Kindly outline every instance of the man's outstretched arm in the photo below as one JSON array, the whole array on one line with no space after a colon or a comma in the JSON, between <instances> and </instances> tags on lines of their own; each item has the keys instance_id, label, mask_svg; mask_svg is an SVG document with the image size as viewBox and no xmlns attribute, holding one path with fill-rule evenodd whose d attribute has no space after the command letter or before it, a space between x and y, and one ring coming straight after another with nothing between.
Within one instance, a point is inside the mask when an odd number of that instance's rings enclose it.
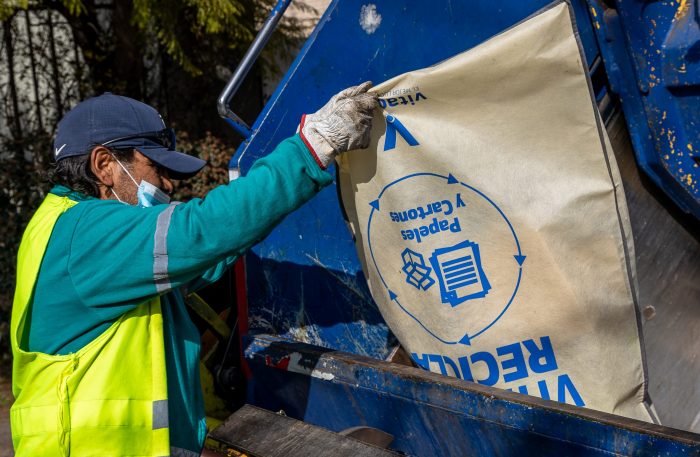
<instances>
[{"instance_id":1,"label":"man's outstretched arm","mask_svg":"<svg viewBox=\"0 0 700 457\"><path fill-rule=\"evenodd\" d=\"M101 201L84 203L71 243L68 270L82 301L88 306L97 308L136 304L151 296L185 284L199 277L220 262L239 255L266 236L284 217L307 201L333 179L324 169L337 154L347 150L367 147L372 113L377 97L365 93L367 86L342 91L317 113L306 117L299 134L282 142L272 153L256 162L246 176L213 190L204 198L177 205L142 208Z\"/></svg>"}]
</instances>

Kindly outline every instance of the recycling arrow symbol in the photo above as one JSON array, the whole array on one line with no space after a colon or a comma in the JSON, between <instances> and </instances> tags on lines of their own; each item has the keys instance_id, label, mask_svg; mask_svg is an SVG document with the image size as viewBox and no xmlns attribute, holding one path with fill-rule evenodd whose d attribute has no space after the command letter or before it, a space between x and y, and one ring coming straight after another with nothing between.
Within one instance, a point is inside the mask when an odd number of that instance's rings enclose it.
<instances>
[{"instance_id":1,"label":"recycling arrow symbol","mask_svg":"<svg viewBox=\"0 0 700 457\"><path fill-rule=\"evenodd\" d=\"M368 218L367 235L369 251L376 271L388 295L390 301L400 308L403 312L415 321L427 333L444 344L453 345L459 344L469 346L473 340L492 328L507 311L511 305L519 289L522 278L523 266L527 257L522 252L520 242L514 228L504 213L493 200L477 189L459 180L451 173L446 176L434 173L426 172L422 173L415 173L396 180L386 185L380 192L376 199L368 202L372 209ZM432 177L441 179L449 185L465 187L487 201L498 213L507 225L515 243L516 252L512 255L517 265L517 278L512 293L498 315L489 323L477 331L470 333L466 332L462 337L456 340L447 339L440 336L437 331L424 324L417 316L401 303L401 297L393 290L389 286L383 275L375 257L374 248L372 244L372 223L374 216L382 211L381 199L390 188L402 182L419 177Z\"/></svg>"}]
</instances>

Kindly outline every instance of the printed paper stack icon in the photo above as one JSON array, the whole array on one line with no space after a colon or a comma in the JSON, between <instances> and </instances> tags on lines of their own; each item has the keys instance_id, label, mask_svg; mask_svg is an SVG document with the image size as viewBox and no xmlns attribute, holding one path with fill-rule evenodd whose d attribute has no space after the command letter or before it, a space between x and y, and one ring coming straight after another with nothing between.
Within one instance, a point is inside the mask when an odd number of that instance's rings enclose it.
<instances>
[{"instance_id":1,"label":"printed paper stack icon","mask_svg":"<svg viewBox=\"0 0 700 457\"><path fill-rule=\"evenodd\" d=\"M454 246L437 249L433 252L430 261L437 274L443 303L448 303L453 307L471 299L484 297L491 288L490 284L482 268L478 244L466 240Z\"/></svg>"}]
</instances>

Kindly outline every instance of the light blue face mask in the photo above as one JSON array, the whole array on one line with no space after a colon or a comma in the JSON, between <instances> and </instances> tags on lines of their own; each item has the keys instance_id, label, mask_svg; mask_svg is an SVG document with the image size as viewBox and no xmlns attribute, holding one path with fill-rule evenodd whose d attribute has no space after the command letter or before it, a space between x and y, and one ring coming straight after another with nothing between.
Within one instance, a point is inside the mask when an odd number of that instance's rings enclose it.
<instances>
[{"instance_id":1,"label":"light blue face mask","mask_svg":"<svg viewBox=\"0 0 700 457\"><path fill-rule=\"evenodd\" d=\"M138 185L130 173L117 158L113 156L122 169L123 169L137 187L137 206L150 207L162 204L168 204L170 201L170 197L159 188L147 181L143 180ZM123 202L112 188L111 191L120 202Z\"/></svg>"}]
</instances>

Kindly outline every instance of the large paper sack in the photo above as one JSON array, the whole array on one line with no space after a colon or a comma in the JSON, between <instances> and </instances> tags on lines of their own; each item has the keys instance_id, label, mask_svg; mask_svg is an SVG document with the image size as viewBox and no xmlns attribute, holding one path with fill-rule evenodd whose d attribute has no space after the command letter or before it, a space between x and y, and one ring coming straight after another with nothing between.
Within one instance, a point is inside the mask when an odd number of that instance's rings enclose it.
<instances>
[{"instance_id":1,"label":"large paper sack","mask_svg":"<svg viewBox=\"0 0 700 457\"><path fill-rule=\"evenodd\" d=\"M651 420L645 398L646 382L635 302L633 250L627 211L617 167L588 82L586 68L568 3L559 2L473 49L433 67L401 75L376 87L384 110L377 109L370 150L349 152L340 159L340 182L342 197L372 294L393 332L419 365L432 371L536 396L646 420Z\"/></svg>"}]
</instances>

